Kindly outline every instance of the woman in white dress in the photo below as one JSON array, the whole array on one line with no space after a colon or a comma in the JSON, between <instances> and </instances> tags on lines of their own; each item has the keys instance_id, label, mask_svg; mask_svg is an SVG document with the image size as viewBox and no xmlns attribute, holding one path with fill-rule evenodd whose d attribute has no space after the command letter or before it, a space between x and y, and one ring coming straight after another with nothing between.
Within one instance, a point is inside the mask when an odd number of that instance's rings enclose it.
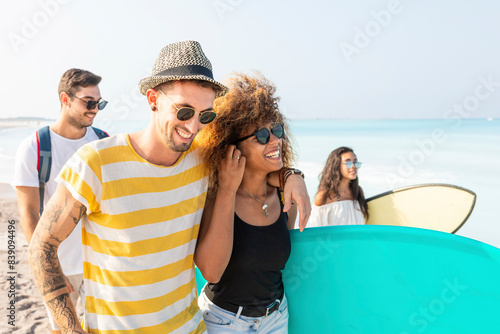
<instances>
[{"instance_id":1,"label":"woman in white dress","mask_svg":"<svg viewBox=\"0 0 500 334\"><path fill-rule=\"evenodd\" d=\"M352 149L347 147L340 147L331 152L320 176L320 183L318 187L318 191L315 197L311 215L308 226L349 225L363 225L368 217L368 210L367 205L362 188L359 186L358 171L361 165Z\"/></svg>"}]
</instances>

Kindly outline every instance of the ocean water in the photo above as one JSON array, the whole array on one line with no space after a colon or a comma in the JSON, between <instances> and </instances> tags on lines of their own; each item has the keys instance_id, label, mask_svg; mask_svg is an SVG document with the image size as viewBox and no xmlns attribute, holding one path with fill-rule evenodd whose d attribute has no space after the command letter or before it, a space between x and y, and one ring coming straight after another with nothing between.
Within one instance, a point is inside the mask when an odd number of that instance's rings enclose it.
<instances>
[{"instance_id":1,"label":"ocean water","mask_svg":"<svg viewBox=\"0 0 500 334\"><path fill-rule=\"evenodd\" d=\"M359 172L360 184L364 190L367 198L386 191L406 186L427 183L444 183L456 185L472 190L477 194L476 206L471 216L457 234L500 247L500 219L495 210L500 196L500 120L473 119L460 120L369 120L357 121L321 120L291 120L291 133L294 138L298 158L296 164L305 174L309 195L313 199L319 182L318 177L330 152L340 146L350 146L363 164ZM44 124L18 128L0 129L0 182L9 183L13 173L15 152L20 141ZM96 121L95 125L106 130L111 134L136 131L142 129L148 121L131 121L121 120L112 123Z\"/></svg>"}]
</instances>

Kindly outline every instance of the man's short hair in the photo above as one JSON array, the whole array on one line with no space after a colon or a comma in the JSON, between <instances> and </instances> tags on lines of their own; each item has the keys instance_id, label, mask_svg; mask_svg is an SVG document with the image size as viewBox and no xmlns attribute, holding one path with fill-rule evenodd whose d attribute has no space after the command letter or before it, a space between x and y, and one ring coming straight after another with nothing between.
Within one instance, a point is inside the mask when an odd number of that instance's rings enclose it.
<instances>
[{"instance_id":1,"label":"man's short hair","mask_svg":"<svg viewBox=\"0 0 500 334\"><path fill-rule=\"evenodd\" d=\"M79 87L97 86L100 82L102 78L101 77L90 72L85 70L73 68L65 72L61 78L58 89L59 96L62 92L66 92L69 96L74 96L79 89Z\"/></svg>"}]
</instances>

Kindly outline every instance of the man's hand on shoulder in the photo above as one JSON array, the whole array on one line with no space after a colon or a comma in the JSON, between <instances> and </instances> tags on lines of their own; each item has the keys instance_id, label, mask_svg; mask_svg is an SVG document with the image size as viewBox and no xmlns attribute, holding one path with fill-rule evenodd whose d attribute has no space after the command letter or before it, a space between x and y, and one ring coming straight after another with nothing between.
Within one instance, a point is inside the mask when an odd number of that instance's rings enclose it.
<instances>
[{"instance_id":1,"label":"man's hand on shoulder","mask_svg":"<svg viewBox=\"0 0 500 334\"><path fill-rule=\"evenodd\" d=\"M301 232L306 226L308 220L311 213L311 204L304 179L301 175L295 174L288 177L284 186L284 212L287 212L292 206L292 201L297 205L299 212L299 228Z\"/></svg>"}]
</instances>

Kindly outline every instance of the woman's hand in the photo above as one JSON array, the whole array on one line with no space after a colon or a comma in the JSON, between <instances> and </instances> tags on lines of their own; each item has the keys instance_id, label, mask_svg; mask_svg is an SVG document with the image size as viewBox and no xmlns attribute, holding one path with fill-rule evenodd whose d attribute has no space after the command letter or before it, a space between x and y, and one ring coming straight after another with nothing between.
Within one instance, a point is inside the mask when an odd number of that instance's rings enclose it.
<instances>
[{"instance_id":1,"label":"woman's hand","mask_svg":"<svg viewBox=\"0 0 500 334\"><path fill-rule=\"evenodd\" d=\"M241 151L237 149L235 145L230 145L226 153L226 157L222 160L219 169L219 191L231 191L235 193L238 189L241 183L243 176L245 168L246 158L241 155Z\"/></svg>"}]
</instances>

